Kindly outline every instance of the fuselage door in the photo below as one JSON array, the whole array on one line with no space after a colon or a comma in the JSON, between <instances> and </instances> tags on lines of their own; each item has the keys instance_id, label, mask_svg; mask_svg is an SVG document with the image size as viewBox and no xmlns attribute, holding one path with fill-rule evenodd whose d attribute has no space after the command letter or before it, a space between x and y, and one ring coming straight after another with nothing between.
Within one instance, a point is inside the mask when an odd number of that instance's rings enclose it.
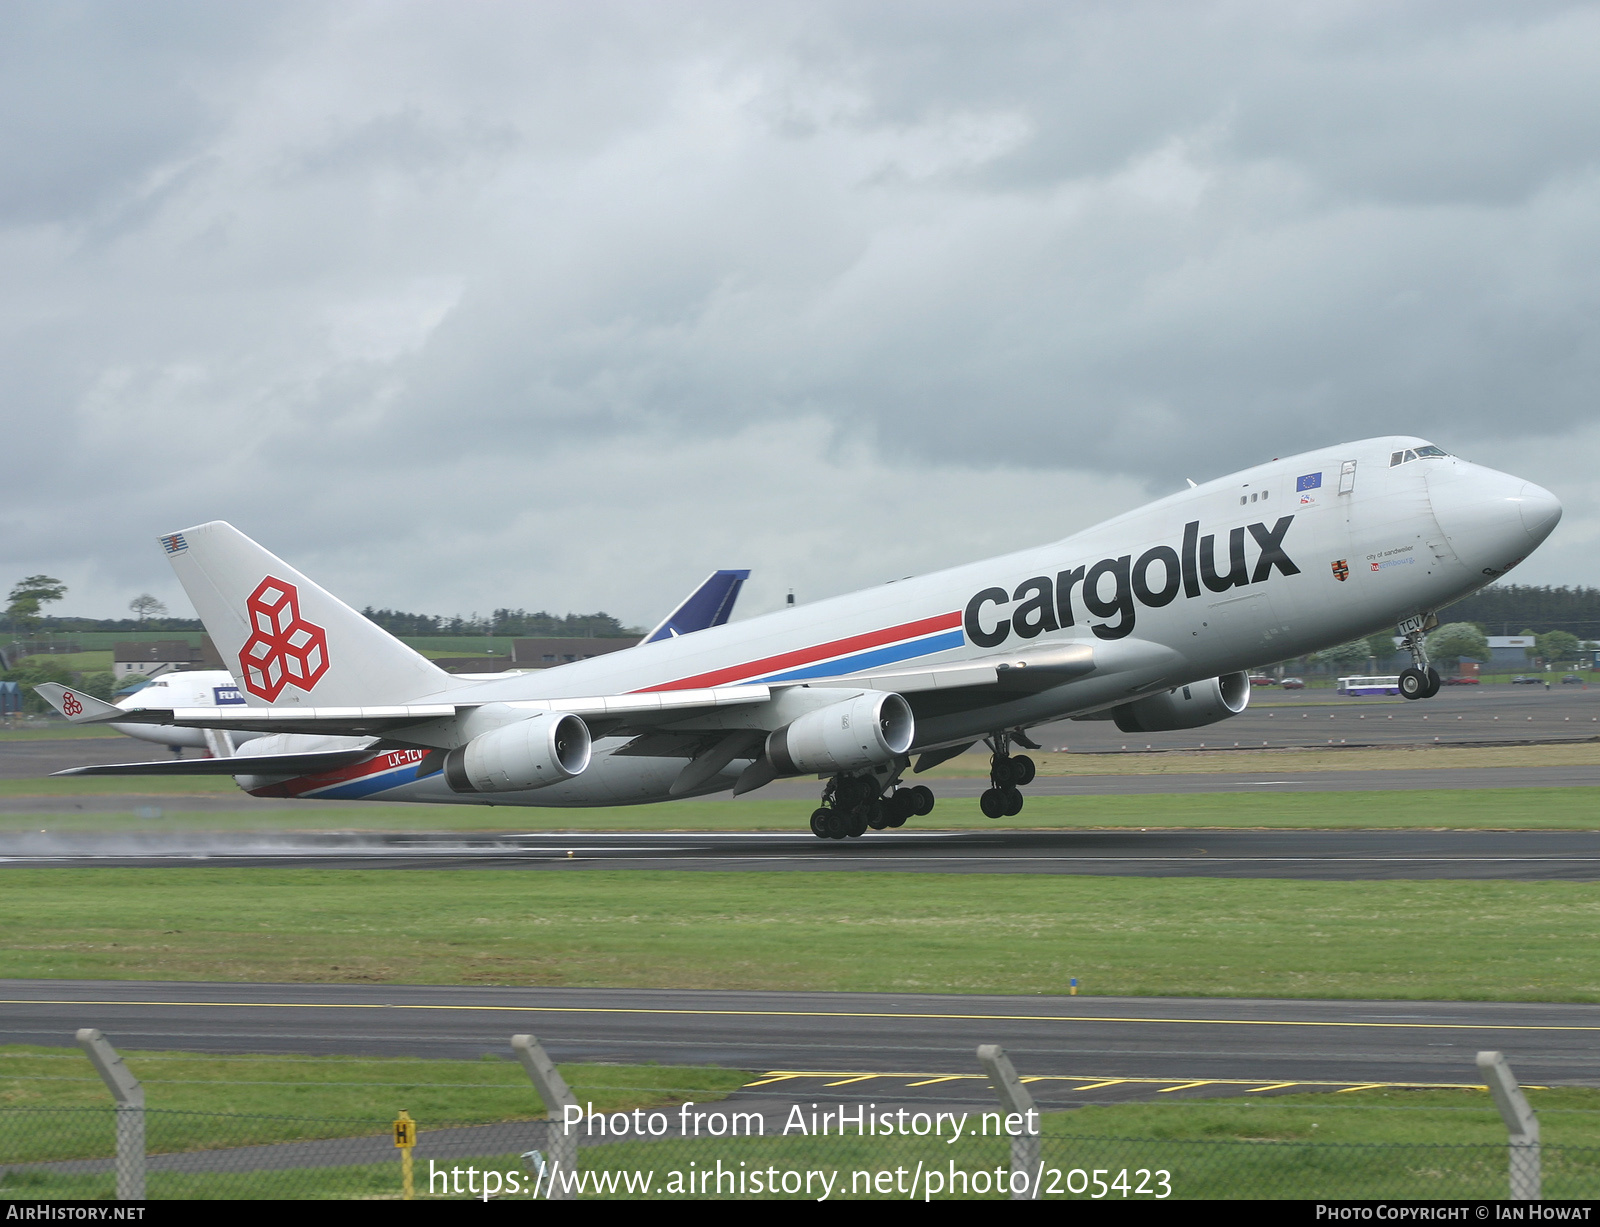
<instances>
[{"instance_id":1,"label":"fuselage door","mask_svg":"<svg viewBox=\"0 0 1600 1227\"><path fill-rule=\"evenodd\" d=\"M1354 489L1357 461L1349 460L1342 463L1338 491L1339 495L1347 495L1352 493Z\"/></svg>"}]
</instances>

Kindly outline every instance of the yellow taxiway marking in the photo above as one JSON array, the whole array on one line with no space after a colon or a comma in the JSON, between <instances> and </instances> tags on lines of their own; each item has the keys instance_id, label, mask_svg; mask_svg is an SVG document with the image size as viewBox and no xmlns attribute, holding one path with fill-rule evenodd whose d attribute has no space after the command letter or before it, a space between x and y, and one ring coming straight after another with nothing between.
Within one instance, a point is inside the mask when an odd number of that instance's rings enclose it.
<instances>
[{"instance_id":1,"label":"yellow taxiway marking","mask_svg":"<svg viewBox=\"0 0 1600 1227\"><path fill-rule=\"evenodd\" d=\"M1164 1093L1205 1086L1245 1088L1245 1094L1298 1087L1314 1090L1338 1089L1339 1093L1376 1089L1453 1089L1487 1091L1485 1085L1437 1082L1373 1082L1353 1083L1347 1080L1191 1079L1129 1076L1110 1078L1081 1075L1031 1075L1021 1081L1077 1084L1063 1088L1077 1093L1119 1085L1160 1087ZM748 1087L799 1079L834 1079L825 1086L836 1086L881 1079L901 1080L904 1087L919 1087L960 1080L982 1080L987 1076L979 1074L935 1074L926 1072L796 1071L770 1071L759 1080L744 1085ZM1530 1089L1547 1089L1538 1084L1521 1084Z\"/></svg>"},{"instance_id":2,"label":"yellow taxiway marking","mask_svg":"<svg viewBox=\"0 0 1600 1227\"><path fill-rule=\"evenodd\" d=\"M520 1014L637 1015L705 1017L838 1018L923 1019L936 1021L1039 1022L1368 1029L1536 1032L1600 1032L1600 1025L1354 1021L1289 1019L1285 1020L1127 1016L995 1014L898 1011L709 1009L622 1007L329 1002L254 1002L187 1000L146 1000L133 998L121 1000L0 999L0 1005L40 1005L86 1007L115 1007L138 1006L182 1008L432 1011Z\"/></svg>"}]
</instances>

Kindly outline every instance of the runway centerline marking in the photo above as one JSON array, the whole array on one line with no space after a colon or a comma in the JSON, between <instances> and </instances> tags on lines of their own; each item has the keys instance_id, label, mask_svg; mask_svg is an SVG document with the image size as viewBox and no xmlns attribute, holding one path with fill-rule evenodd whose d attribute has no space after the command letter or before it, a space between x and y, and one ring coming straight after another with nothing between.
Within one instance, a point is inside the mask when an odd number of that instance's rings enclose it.
<instances>
[{"instance_id":1,"label":"runway centerline marking","mask_svg":"<svg viewBox=\"0 0 1600 1227\"><path fill-rule=\"evenodd\" d=\"M945 1021L1005 1021L1199 1025L1414 1030L1600 1032L1600 1025L1373 1021L1283 1019L1170 1018L1117 1015L1093 1016L846 1010L790 1010L440 1004L187 1001L72 999L40 999L0 999L0 1005L17 1005L242 1009L370 1010L606 1015L648 1015L698 1017L923 1019Z\"/></svg>"}]
</instances>

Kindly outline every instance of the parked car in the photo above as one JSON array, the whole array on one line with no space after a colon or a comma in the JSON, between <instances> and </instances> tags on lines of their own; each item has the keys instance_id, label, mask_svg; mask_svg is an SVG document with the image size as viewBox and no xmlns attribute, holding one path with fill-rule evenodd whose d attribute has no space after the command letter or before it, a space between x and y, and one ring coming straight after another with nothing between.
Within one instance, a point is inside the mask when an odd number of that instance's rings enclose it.
<instances>
[{"instance_id":1,"label":"parked car","mask_svg":"<svg viewBox=\"0 0 1600 1227\"><path fill-rule=\"evenodd\" d=\"M1541 685L1544 681L1543 677L1535 675L1517 675L1512 680L1512 684L1527 685Z\"/></svg>"},{"instance_id":2,"label":"parked car","mask_svg":"<svg viewBox=\"0 0 1600 1227\"><path fill-rule=\"evenodd\" d=\"M1560 683L1564 685L1574 684L1581 685L1585 684L1584 680L1579 674L1569 673L1563 676Z\"/></svg>"},{"instance_id":3,"label":"parked car","mask_svg":"<svg viewBox=\"0 0 1600 1227\"><path fill-rule=\"evenodd\" d=\"M1281 688L1287 690L1292 689L1297 690L1306 688L1303 679L1296 677L1285 677L1280 684Z\"/></svg>"},{"instance_id":4,"label":"parked car","mask_svg":"<svg viewBox=\"0 0 1600 1227\"><path fill-rule=\"evenodd\" d=\"M1442 679L1444 685L1476 685L1480 684L1480 678L1472 675L1461 675L1457 676L1453 676Z\"/></svg>"}]
</instances>

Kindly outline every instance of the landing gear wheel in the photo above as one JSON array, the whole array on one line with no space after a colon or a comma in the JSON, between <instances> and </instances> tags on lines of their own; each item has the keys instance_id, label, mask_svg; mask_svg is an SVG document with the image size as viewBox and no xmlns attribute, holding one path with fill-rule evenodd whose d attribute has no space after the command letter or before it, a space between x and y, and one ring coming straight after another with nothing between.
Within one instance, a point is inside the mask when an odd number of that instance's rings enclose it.
<instances>
[{"instance_id":1,"label":"landing gear wheel","mask_svg":"<svg viewBox=\"0 0 1600 1227\"><path fill-rule=\"evenodd\" d=\"M991 788L980 794L980 808L984 815L992 819L996 819L1007 815L1008 801L1005 790L998 788Z\"/></svg>"},{"instance_id":2,"label":"landing gear wheel","mask_svg":"<svg viewBox=\"0 0 1600 1227\"><path fill-rule=\"evenodd\" d=\"M1036 775L1036 767L1034 761L1028 755L1017 755L1010 758L1011 768L1011 785L1018 788L1026 786L1032 782Z\"/></svg>"},{"instance_id":3,"label":"landing gear wheel","mask_svg":"<svg viewBox=\"0 0 1600 1227\"><path fill-rule=\"evenodd\" d=\"M833 811L825 808L819 808L812 813L810 820L810 828L813 834L820 838L829 838L829 832L828 827Z\"/></svg>"},{"instance_id":4,"label":"landing gear wheel","mask_svg":"<svg viewBox=\"0 0 1600 1227\"><path fill-rule=\"evenodd\" d=\"M898 789L883 801L881 807L882 823L874 829L895 828L902 826L916 811L917 800L908 789Z\"/></svg>"},{"instance_id":5,"label":"landing gear wheel","mask_svg":"<svg viewBox=\"0 0 1600 1227\"><path fill-rule=\"evenodd\" d=\"M848 817L844 812L837 810L829 810L826 826L827 837L833 839L843 839L848 836L850 827Z\"/></svg>"},{"instance_id":6,"label":"landing gear wheel","mask_svg":"<svg viewBox=\"0 0 1600 1227\"><path fill-rule=\"evenodd\" d=\"M857 838L865 834L870 825L871 815L878 809L875 804L860 806L850 813L847 819L846 837Z\"/></svg>"},{"instance_id":7,"label":"landing gear wheel","mask_svg":"<svg viewBox=\"0 0 1600 1227\"><path fill-rule=\"evenodd\" d=\"M1436 669L1430 666L1426 669L1427 689L1421 697L1426 698L1432 698L1437 694L1442 684L1440 677Z\"/></svg>"},{"instance_id":8,"label":"landing gear wheel","mask_svg":"<svg viewBox=\"0 0 1600 1227\"><path fill-rule=\"evenodd\" d=\"M1398 689L1402 697L1408 700L1415 700L1429 697L1429 679L1421 670L1413 667L1407 667L1401 671L1398 677Z\"/></svg>"},{"instance_id":9,"label":"landing gear wheel","mask_svg":"<svg viewBox=\"0 0 1600 1227\"><path fill-rule=\"evenodd\" d=\"M912 816L925 816L932 812L935 804L935 796L927 786L919 785L907 790L916 801L915 807L912 812Z\"/></svg>"},{"instance_id":10,"label":"landing gear wheel","mask_svg":"<svg viewBox=\"0 0 1600 1227\"><path fill-rule=\"evenodd\" d=\"M875 804L869 807L866 821L866 826L873 830L882 830L889 826L892 806L890 802L886 801Z\"/></svg>"},{"instance_id":11,"label":"landing gear wheel","mask_svg":"<svg viewBox=\"0 0 1600 1227\"><path fill-rule=\"evenodd\" d=\"M1005 807L1002 816L1009 817L1015 816L1021 812L1024 802L1023 794L1015 787L1009 787L998 791L1000 791Z\"/></svg>"}]
</instances>

